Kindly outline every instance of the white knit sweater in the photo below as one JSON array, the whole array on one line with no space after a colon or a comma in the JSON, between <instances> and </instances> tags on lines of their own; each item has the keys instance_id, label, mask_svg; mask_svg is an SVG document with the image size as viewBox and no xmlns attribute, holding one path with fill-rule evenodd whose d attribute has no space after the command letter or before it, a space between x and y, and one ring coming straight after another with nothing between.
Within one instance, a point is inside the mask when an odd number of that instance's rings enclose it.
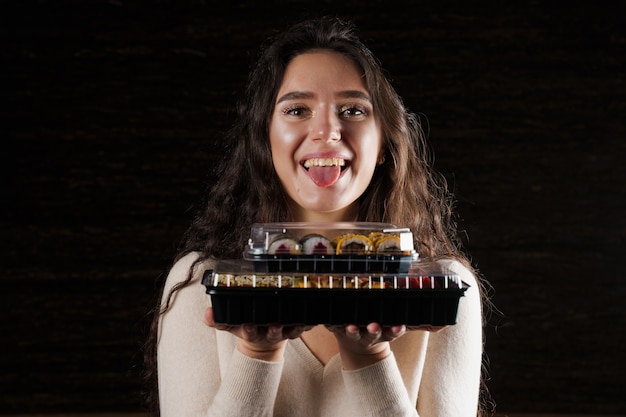
<instances>
[{"instance_id":1,"label":"white knit sweater","mask_svg":"<svg viewBox=\"0 0 626 417\"><path fill-rule=\"evenodd\" d=\"M211 299L200 282L207 265L201 265L195 270L192 283L175 294L171 308L162 318L159 331L158 354L159 399L162 417L237 417L254 416L321 417L415 416L428 417L476 417L482 356L482 324L479 291L474 275L456 261L447 263L470 287L460 301L458 323L435 333L413 330L391 343L392 355L374 365L354 371L343 371L338 353L324 366L317 360L301 339L289 340L282 362L267 362L246 357L236 349L237 339L229 333L208 328L203 322L204 313ZM164 295L175 284L185 279L197 254L190 254L174 265L167 278Z\"/></svg>"}]
</instances>

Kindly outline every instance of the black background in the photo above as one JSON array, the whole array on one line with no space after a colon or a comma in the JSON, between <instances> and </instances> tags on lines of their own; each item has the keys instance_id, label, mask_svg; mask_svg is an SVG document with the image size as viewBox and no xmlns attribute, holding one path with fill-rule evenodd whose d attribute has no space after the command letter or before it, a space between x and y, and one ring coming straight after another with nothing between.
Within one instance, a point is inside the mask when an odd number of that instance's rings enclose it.
<instances>
[{"instance_id":1,"label":"black background","mask_svg":"<svg viewBox=\"0 0 626 417\"><path fill-rule=\"evenodd\" d=\"M257 51L266 37L302 18L328 14L352 18L365 41L382 62L408 107L428 119L430 143L436 153L436 168L446 175L457 196L466 246L494 290L492 299L502 314L493 314L487 328L491 391L501 412L625 412L624 306L625 192L626 4L622 1L442 2L302 1L221 3L206 1L26 1L1 1L3 137L0 261L0 350L0 411L5 412L97 411L141 411L141 345L146 335L147 313L200 196L211 177L212 163L219 157L222 131L232 123L232 110Z\"/></svg>"}]
</instances>

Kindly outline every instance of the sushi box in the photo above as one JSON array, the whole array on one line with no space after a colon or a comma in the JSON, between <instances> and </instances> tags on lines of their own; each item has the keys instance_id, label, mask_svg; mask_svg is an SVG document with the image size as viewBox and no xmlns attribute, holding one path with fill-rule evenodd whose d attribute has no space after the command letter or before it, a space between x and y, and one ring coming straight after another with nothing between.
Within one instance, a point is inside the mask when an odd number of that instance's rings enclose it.
<instances>
[{"instance_id":1,"label":"sushi box","mask_svg":"<svg viewBox=\"0 0 626 417\"><path fill-rule=\"evenodd\" d=\"M399 228L392 224L359 222L336 222L332 223L259 223L252 226L248 247L244 254L244 258L253 262L256 272L295 272L352 273L382 272L387 273L406 273L411 263L418 259L418 255L414 248L412 232L406 228Z\"/></svg>"},{"instance_id":2,"label":"sushi box","mask_svg":"<svg viewBox=\"0 0 626 417\"><path fill-rule=\"evenodd\" d=\"M212 270L205 271L202 282L211 298L216 323L233 325L244 324L266 325L271 324L294 325L344 325L348 324L365 325L374 321L384 326L404 324L411 328L424 325L439 326L456 324L459 301L468 287L455 272L436 263L419 261L411 263L406 273L391 274L383 273L271 272L257 272L254 262L244 260L218 261Z\"/></svg>"}]
</instances>

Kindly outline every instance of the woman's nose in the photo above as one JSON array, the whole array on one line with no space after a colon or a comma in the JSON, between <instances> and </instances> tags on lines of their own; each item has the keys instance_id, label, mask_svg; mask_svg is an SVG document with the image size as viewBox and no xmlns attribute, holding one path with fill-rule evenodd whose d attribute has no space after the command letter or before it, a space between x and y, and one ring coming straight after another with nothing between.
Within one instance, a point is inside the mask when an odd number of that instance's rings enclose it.
<instances>
[{"instance_id":1,"label":"woman's nose","mask_svg":"<svg viewBox=\"0 0 626 417\"><path fill-rule=\"evenodd\" d=\"M341 124L337 115L332 111L316 112L311 119L310 136L313 140L324 141L337 141L341 139Z\"/></svg>"}]
</instances>

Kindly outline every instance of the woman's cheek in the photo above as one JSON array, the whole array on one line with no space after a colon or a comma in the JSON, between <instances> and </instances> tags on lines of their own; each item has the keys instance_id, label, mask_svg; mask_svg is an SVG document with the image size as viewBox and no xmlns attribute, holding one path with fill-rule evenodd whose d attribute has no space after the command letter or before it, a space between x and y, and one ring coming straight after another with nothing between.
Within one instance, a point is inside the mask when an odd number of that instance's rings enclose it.
<instances>
[{"instance_id":1,"label":"woman's cheek","mask_svg":"<svg viewBox=\"0 0 626 417\"><path fill-rule=\"evenodd\" d=\"M306 130L285 122L275 122L270 129L270 143L273 155L281 154L281 158L288 156L292 159L296 151L302 142L306 137Z\"/></svg>"}]
</instances>

